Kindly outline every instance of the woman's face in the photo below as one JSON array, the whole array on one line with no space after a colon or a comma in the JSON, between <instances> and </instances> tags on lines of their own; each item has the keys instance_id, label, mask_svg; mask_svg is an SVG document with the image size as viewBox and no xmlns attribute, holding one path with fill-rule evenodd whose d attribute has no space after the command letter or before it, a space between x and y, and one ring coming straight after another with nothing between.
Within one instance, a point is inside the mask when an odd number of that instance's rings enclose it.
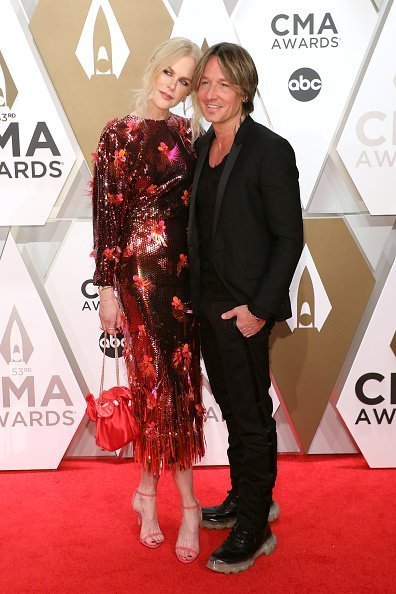
<instances>
[{"instance_id":1,"label":"woman's face","mask_svg":"<svg viewBox=\"0 0 396 594\"><path fill-rule=\"evenodd\" d=\"M240 121L242 110L242 95L226 78L221 68L217 57L213 56L208 62L203 73L199 86L198 93L198 98L202 112L206 120L214 124L222 124L228 122L233 125Z\"/></svg>"},{"instance_id":2,"label":"woman's face","mask_svg":"<svg viewBox=\"0 0 396 594\"><path fill-rule=\"evenodd\" d=\"M184 100L191 90L191 84L194 71L196 64L195 60L190 54L180 59L171 65L163 69L156 77L154 81L153 88L149 102L150 114L154 117L159 117L166 116L169 109L175 106L180 102Z\"/></svg>"}]
</instances>

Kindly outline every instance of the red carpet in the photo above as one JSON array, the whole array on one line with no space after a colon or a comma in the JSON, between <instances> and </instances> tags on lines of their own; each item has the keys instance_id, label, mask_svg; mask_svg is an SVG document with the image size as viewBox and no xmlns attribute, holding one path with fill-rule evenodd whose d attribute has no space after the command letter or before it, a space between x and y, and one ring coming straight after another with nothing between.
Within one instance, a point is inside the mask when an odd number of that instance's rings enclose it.
<instances>
[{"instance_id":1,"label":"red carpet","mask_svg":"<svg viewBox=\"0 0 396 594\"><path fill-rule=\"evenodd\" d=\"M158 550L148 550L138 543L136 522L130 508L131 493L138 481L138 467L131 462L113 459L84 459L63 461L58 471L4 472L0 475L0 594L22 593L169 593L203 593L336 594L386 594L396 592L396 504L396 473L392 470L370 470L360 456L314 456L280 455L276 498L281 507L281 517L272 525L279 544L277 551L269 557L260 557L252 568L243 574L226 576L213 573L205 567L207 556L225 537L226 531L201 531L201 554L198 561L188 566L177 561L173 552L180 516L174 487L169 473L161 479L159 491L159 517L166 541ZM208 468L195 471L196 493L203 505L221 502L228 484L228 468Z\"/></svg>"}]
</instances>

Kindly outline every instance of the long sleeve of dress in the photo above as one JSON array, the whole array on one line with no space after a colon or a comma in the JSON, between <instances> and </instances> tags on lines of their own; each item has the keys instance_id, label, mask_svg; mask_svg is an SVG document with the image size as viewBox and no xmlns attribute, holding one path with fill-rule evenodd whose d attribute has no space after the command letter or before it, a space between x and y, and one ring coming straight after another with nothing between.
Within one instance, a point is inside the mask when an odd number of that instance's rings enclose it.
<instances>
[{"instance_id":1,"label":"long sleeve of dress","mask_svg":"<svg viewBox=\"0 0 396 594\"><path fill-rule=\"evenodd\" d=\"M118 145L118 139L111 125L105 128L101 135L96 153L94 157L95 162L92 189L94 252L96 267L93 280L94 284L115 286L114 276L120 250L119 245L121 224L123 208L123 177L119 173L122 167L123 152Z\"/></svg>"}]
</instances>

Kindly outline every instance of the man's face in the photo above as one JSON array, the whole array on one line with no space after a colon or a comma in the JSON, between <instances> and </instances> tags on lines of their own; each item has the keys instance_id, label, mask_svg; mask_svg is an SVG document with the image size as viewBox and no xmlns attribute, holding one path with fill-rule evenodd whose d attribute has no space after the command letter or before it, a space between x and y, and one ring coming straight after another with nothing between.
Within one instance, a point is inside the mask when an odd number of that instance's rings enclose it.
<instances>
[{"instance_id":1,"label":"man's face","mask_svg":"<svg viewBox=\"0 0 396 594\"><path fill-rule=\"evenodd\" d=\"M198 93L198 97L202 112L206 120L214 124L223 124L227 122L232 123L238 123L241 117L242 111L242 95L227 79L221 68L217 57L213 56L208 62L203 73L199 86Z\"/></svg>"}]
</instances>

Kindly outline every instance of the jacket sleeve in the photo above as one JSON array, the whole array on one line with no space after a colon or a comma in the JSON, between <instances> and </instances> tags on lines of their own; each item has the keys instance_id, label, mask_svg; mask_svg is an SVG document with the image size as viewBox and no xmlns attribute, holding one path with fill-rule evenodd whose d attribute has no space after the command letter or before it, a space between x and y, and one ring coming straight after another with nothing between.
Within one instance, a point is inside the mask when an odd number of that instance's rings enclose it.
<instances>
[{"instance_id":1,"label":"jacket sleeve","mask_svg":"<svg viewBox=\"0 0 396 594\"><path fill-rule=\"evenodd\" d=\"M263 154L260 175L260 188L269 228L272 238L272 249L269 264L256 293L248 306L251 313L256 316L265 319L276 316L284 301L288 298L290 285L303 247L303 229L297 166L296 165L294 152L290 144L284 139L278 136L271 140Z\"/></svg>"},{"instance_id":2,"label":"jacket sleeve","mask_svg":"<svg viewBox=\"0 0 396 594\"><path fill-rule=\"evenodd\" d=\"M114 129L108 128L102 132L99 142L95 159L92 189L93 228L94 248L94 254L96 266L93 281L95 285L104 285L115 286L114 276L120 250L119 246L122 211L122 199L123 195L122 178L118 173L114 157L119 148L116 134Z\"/></svg>"}]
</instances>

